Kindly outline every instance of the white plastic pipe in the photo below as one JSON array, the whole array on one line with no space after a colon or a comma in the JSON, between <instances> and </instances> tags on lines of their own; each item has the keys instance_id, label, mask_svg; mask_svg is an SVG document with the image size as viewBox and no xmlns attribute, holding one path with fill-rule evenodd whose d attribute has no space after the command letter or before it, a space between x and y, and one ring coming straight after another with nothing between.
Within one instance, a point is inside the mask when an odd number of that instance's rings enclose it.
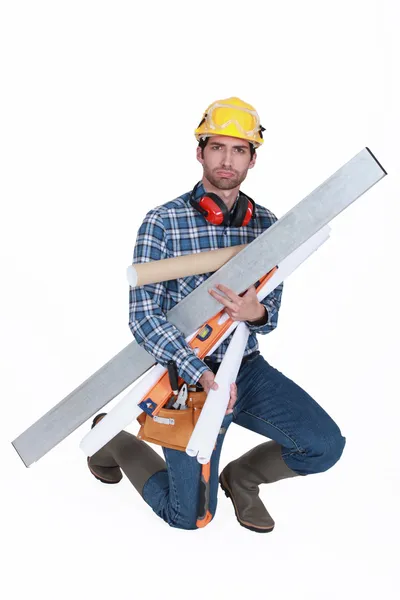
<instances>
[{"instance_id":1,"label":"white plastic pipe","mask_svg":"<svg viewBox=\"0 0 400 600\"><path fill-rule=\"evenodd\" d=\"M165 372L166 368L158 364L150 369L139 383L135 385L105 417L92 429L85 435L80 444L80 448L87 456L91 456L100 449L121 431L133 422L142 411L137 405ZM292 272L329 237L330 229L327 225L283 261L275 273L262 289L257 294L260 301L270 293ZM210 356L217 348L237 327L238 322L234 322L224 335L209 352ZM186 338L187 343L197 334L199 329ZM225 312L220 319L227 318Z\"/></svg>"},{"instance_id":2,"label":"white plastic pipe","mask_svg":"<svg viewBox=\"0 0 400 600\"><path fill-rule=\"evenodd\" d=\"M250 331L245 322L240 322L237 327L215 377L215 381L218 385L218 389L209 391L206 401L201 412L196 426L189 441L186 452L189 456L196 456L199 463L204 464L209 462L218 434L219 430L228 406L230 395L230 385L236 381L237 376Z\"/></svg>"},{"instance_id":3,"label":"white plastic pipe","mask_svg":"<svg viewBox=\"0 0 400 600\"><path fill-rule=\"evenodd\" d=\"M106 444L136 418L137 418L142 411L138 405L146 394L160 378L166 370L162 365L158 364L149 370L140 382L131 389L110 412L97 423L95 427L86 434L80 443L80 447L87 456L91 456Z\"/></svg>"},{"instance_id":4,"label":"white plastic pipe","mask_svg":"<svg viewBox=\"0 0 400 600\"><path fill-rule=\"evenodd\" d=\"M220 405L208 410L210 393L214 392L211 397L215 402L215 395L218 391L211 390L206 401L185 452L190 456L197 456L197 461L203 464L209 461L225 414L229 399L221 396ZM261 301L328 239L330 232L330 227L326 226L285 259L274 274L257 294L258 300ZM240 347L235 340L237 330L237 322L234 322L224 335L209 353L210 354L236 329L224 358L219 368L215 379L218 384L218 378L226 357L234 343L233 351L240 352ZM244 350L238 358L240 364Z\"/></svg>"}]
</instances>

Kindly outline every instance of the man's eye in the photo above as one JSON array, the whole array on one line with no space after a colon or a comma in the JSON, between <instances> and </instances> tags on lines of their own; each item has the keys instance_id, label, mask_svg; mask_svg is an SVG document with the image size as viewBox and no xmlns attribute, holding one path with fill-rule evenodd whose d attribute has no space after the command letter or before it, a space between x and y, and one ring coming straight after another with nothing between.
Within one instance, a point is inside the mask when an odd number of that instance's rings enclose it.
<instances>
[{"instance_id":1,"label":"man's eye","mask_svg":"<svg viewBox=\"0 0 400 600\"><path fill-rule=\"evenodd\" d=\"M243 154L244 153L244 149L242 148L237 148L236 151Z\"/></svg>"},{"instance_id":2,"label":"man's eye","mask_svg":"<svg viewBox=\"0 0 400 600\"><path fill-rule=\"evenodd\" d=\"M217 150L218 150L222 147L220 146L214 145L213 144L212 149Z\"/></svg>"}]
</instances>

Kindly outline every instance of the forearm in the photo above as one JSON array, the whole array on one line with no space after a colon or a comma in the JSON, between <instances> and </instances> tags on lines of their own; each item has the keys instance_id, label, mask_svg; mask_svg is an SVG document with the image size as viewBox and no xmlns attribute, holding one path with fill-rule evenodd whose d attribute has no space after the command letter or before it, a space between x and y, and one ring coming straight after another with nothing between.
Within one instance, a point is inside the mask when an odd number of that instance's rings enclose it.
<instances>
[{"instance_id":1,"label":"forearm","mask_svg":"<svg viewBox=\"0 0 400 600\"><path fill-rule=\"evenodd\" d=\"M258 327L267 324L269 319L269 314L267 308L261 302L259 305L259 311L257 312L261 313L253 319L250 319L246 322L250 325Z\"/></svg>"},{"instance_id":2,"label":"forearm","mask_svg":"<svg viewBox=\"0 0 400 600\"><path fill-rule=\"evenodd\" d=\"M192 351L181 332L167 320L166 315L170 306L168 291L164 282L129 289L129 326L138 344L151 354L159 364L166 366L169 359L177 363L178 374L188 383L196 383L207 367ZM140 263L164 259L170 257L167 245L167 234L162 220L156 211L150 211L147 215L139 230L134 251L133 263Z\"/></svg>"},{"instance_id":3,"label":"forearm","mask_svg":"<svg viewBox=\"0 0 400 600\"><path fill-rule=\"evenodd\" d=\"M283 286L282 282L274 291L264 298L260 304L264 309L264 314L256 321L247 321L247 324L251 332L259 334L266 334L271 332L277 327L278 321L278 317L281 301Z\"/></svg>"},{"instance_id":4,"label":"forearm","mask_svg":"<svg viewBox=\"0 0 400 600\"><path fill-rule=\"evenodd\" d=\"M178 329L168 321L165 315L144 291L145 286L139 290L131 290L131 296L129 326L135 338L136 342L152 355L159 364L166 366L169 360L174 360L177 366L179 376L183 378L186 383L193 384L197 382L207 367L203 361L199 359L187 343L184 337Z\"/></svg>"}]
</instances>

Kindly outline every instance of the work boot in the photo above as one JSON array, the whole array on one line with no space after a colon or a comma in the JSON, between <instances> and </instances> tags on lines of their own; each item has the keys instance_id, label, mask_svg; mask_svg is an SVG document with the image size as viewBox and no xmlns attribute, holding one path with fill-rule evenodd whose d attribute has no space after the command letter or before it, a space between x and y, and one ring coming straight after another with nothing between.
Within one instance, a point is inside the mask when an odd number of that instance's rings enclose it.
<instances>
[{"instance_id":1,"label":"work boot","mask_svg":"<svg viewBox=\"0 0 400 600\"><path fill-rule=\"evenodd\" d=\"M96 479L97 479L103 483L110 484L117 484L122 478L122 473L118 465L112 457L108 448L107 449L108 444L107 444L92 456L87 458L87 462L89 469ZM91 428L93 428L107 413L102 413L94 417Z\"/></svg>"},{"instance_id":2,"label":"work boot","mask_svg":"<svg viewBox=\"0 0 400 600\"><path fill-rule=\"evenodd\" d=\"M87 459L89 469L93 475L103 483L118 483L122 478L122 471L126 475L138 492L142 495L144 485L149 478L158 471L166 470L166 463L154 450L143 441L138 439L137 437L125 431L121 431L102 448L91 457ZM105 412L96 416L93 421L92 428L106 414Z\"/></svg>"},{"instance_id":3,"label":"work boot","mask_svg":"<svg viewBox=\"0 0 400 600\"><path fill-rule=\"evenodd\" d=\"M259 497L259 485L263 483L270 483L298 475L285 464L281 453L282 447L273 440L260 445L249 451L238 459L228 464L221 473L219 479L221 487L227 496L232 501L237 519L241 526L260 533L272 531L275 525L274 521Z\"/></svg>"}]
</instances>

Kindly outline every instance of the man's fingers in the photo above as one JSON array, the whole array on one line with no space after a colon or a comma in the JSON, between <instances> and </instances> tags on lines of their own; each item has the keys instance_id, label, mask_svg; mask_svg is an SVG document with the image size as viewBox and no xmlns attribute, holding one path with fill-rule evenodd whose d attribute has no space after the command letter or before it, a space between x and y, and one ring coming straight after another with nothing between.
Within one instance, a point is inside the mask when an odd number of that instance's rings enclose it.
<instances>
[{"instance_id":1,"label":"man's fingers","mask_svg":"<svg viewBox=\"0 0 400 600\"><path fill-rule=\"evenodd\" d=\"M220 294L215 290L210 288L209 292L215 299L226 307L227 307L231 306L232 302L233 301L229 298Z\"/></svg>"},{"instance_id":2,"label":"man's fingers","mask_svg":"<svg viewBox=\"0 0 400 600\"><path fill-rule=\"evenodd\" d=\"M216 284L215 287L216 288L225 294L223 295L219 293L214 289L210 288L209 292L218 296L218 300L222 302L222 300L228 301L230 303L234 303L239 302L241 298L234 292L229 288L226 286L222 284Z\"/></svg>"},{"instance_id":3,"label":"man's fingers","mask_svg":"<svg viewBox=\"0 0 400 600\"><path fill-rule=\"evenodd\" d=\"M217 383L213 383L211 384L206 385L208 386L203 386L204 391L208 394L210 391L211 390L218 390L218 385Z\"/></svg>"},{"instance_id":4,"label":"man's fingers","mask_svg":"<svg viewBox=\"0 0 400 600\"><path fill-rule=\"evenodd\" d=\"M216 286L215 287L221 290L229 299L233 301L237 301L240 297L232 290L228 287L223 284L216 284Z\"/></svg>"},{"instance_id":5,"label":"man's fingers","mask_svg":"<svg viewBox=\"0 0 400 600\"><path fill-rule=\"evenodd\" d=\"M237 388L235 384L231 384L230 391L230 397L226 413L224 414L228 415L232 413L233 412L233 408L236 402L237 398Z\"/></svg>"},{"instance_id":6,"label":"man's fingers","mask_svg":"<svg viewBox=\"0 0 400 600\"><path fill-rule=\"evenodd\" d=\"M235 383L232 383L230 387L230 396L229 405L230 407L234 405L237 399L237 387Z\"/></svg>"},{"instance_id":7,"label":"man's fingers","mask_svg":"<svg viewBox=\"0 0 400 600\"><path fill-rule=\"evenodd\" d=\"M241 298L237 297L237 301L223 296L214 290L210 289L209 291L210 295L214 298L221 304L224 306L228 314L231 318L235 318L239 314L238 312L240 309L239 303L241 302Z\"/></svg>"}]
</instances>

